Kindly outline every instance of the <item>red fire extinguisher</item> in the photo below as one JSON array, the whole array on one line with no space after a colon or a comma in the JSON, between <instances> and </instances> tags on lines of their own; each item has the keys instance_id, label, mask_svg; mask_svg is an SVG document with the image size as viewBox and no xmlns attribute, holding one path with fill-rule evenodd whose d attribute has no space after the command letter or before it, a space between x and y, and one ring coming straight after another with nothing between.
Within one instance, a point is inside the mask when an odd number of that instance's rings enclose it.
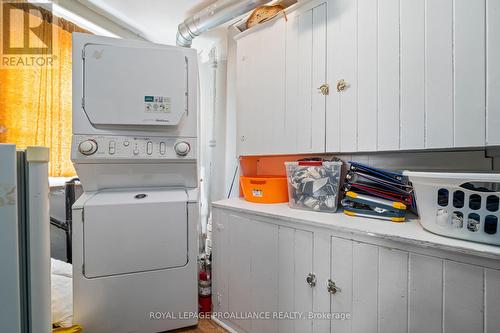
<instances>
[{"instance_id":1,"label":"red fire extinguisher","mask_svg":"<svg viewBox=\"0 0 500 333\"><path fill-rule=\"evenodd\" d=\"M210 265L207 259L203 258L200 261L199 282L198 286L199 304L199 313L211 313L211 278Z\"/></svg>"}]
</instances>

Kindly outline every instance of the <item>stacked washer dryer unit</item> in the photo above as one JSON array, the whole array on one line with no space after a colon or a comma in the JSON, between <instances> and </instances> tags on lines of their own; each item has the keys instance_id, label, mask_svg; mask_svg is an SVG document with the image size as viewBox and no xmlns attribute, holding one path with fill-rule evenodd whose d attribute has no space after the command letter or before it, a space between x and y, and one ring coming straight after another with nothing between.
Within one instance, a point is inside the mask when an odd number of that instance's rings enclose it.
<instances>
[{"instance_id":1,"label":"stacked washer dryer unit","mask_svg":"<svg viewBox=\"0 0 500 333\"><path fill-rule=\"evenodd\" d=\"M82 325L85 333L158 332L196 324L197 320L185 314L197 312L197 227L198 223L197 126L197 53L190 49L80 34L73 34L73 125L72 160L85 191L73 207L73 236L74 322Z\"/></svg>"}]
</instances>

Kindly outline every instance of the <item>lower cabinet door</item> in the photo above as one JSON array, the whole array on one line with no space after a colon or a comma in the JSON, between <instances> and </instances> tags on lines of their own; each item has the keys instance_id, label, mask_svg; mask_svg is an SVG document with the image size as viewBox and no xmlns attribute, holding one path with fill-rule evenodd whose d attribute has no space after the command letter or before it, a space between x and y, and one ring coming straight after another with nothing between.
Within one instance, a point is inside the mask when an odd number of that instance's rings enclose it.
<instances>
[{"instance_id":1,"label":"lower cabinet door","mask_svg":"<svg viewBox=\"0 0 500 333\"><path fill-rule=\"evenodd\" d=\"M407 322L407 293L408 253L344 239L332 237L331 250L331 277L328 283L327 290L330 294L332 318L331 327L331 332L361 332L365 333L374 332L406 332Z\"/></svg>"},{"instance_id":2,"label":"lower cabinet door","mask_svg":"<svg viewBox=\"0 0 500 333\"><path fill-rule=\"evenodd\" d=\"M365 333L374 332L407 332L407 309L408 253L344 239L332 237L331 250L331 276L327 290L331 295L331 311L334 315L331 324L331 332L361 332Z\"/></svg>"},{"instance_id":3,"label":"lower cabinet door","mask_svg":"<svg viewBox=\"0 0 500 333\"><path fill-rule=\"evenodd\" d=\"M403 332L416 333L441 332L445 333L460 332L500 332L500 271L435 257L418 254L339 238L331 237L331 276L329 282L330 304L334 319L331 322L331 332L353 333L358 332L368 333L373 332L396 333ZM351 320L342 320L346 314L350 316Z\"/></svg>"},{"instance_id":4,"label":"lower cabinet door","mask_svg":"<svg viewBox=\"0 0 500 333\"><path fill-rule=\"evenodd\" d=\"M278 253L278 226L253 220L237 215L229 214L228 221L228 227L224 231L228 232L227 263L227 271L228 283L227 287L228 303L228 311L236 316L230 321L246 332L277 332L278 321L266 318L267 314L274 314L278 308Z\"/></svg>"},{"instance_id":5,"label":"lower cabinet door","mask_svg":"<svg viewBox=\"0 0 500 333\"><path fill-rule=\"evenodd\" d=\"M414 333L500 332L500 271L432 256L325 235L321 238L319 233L263 222L246 216L214 209L213 274L213 289L214 311L230 314L230 318L223 320L238 332L260 332L271 333L280 332L351 333L355 332ZM331 321L309 317L315 311L330 312Z\"/></svg>"},{"instance_id":6,"label":"lower cabinet door","mask_svg":"<svg viewBox=\"0 0 500 333\"><path fill-rule=\"evenodd\" d=\"M228 269L228 260L231 250L228 246L228 227L227 214L220 210L216 209L213 210L212 237L212 311L218 313L228 313L227 287Z\"/></svg>"},{"instance_id":7,"label":"lower cabinet door","mask_svg":"<svg viewBox=\"0 0 500 333\"><path fill-rule=\"evenodd\" d=\"M262 222L239 215L225 212L215 209L214 213L213 228L214 233L213 252L213 299L215 312L226 312L231 315L230 319L223 320L239 332L264 332L268 333L281 332L292 332L303 333L312 332L312 321L309 317L313 310L313 293L316 283L313 266L313 232L305 231Z\"/></svg>"},{"instance_id":8,"label":"lower cabinet door","mask_svg":"<svg viewBox=\"0 0 500 333\"><path fill-rule=\"evenodd\" d=\"M315 288L317 281L313 268L313 233L311 232L280 226L278 230L278 279L279 283L278 288L278 311L277 315L281 317L278 321L278 332L286 333L291 332L303 333L312 332L312 321L309 317L313 310L313 288Z\"/></svg>"}]
</instances>

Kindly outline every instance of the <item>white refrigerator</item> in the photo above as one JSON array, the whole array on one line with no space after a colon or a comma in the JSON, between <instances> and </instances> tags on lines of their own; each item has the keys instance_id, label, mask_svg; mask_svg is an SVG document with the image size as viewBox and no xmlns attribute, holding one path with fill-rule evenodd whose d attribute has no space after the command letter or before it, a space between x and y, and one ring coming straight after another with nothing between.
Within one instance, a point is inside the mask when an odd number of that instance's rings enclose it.
<instances>
[{"instance_id":1,"label":"white refrigerator","mask_svg":"<svg viewBox=\"0 0 500 333\"><path fill-rule=\"evenodd\" d=\"M51 332L50 253L50 237L48 168L49 154L48 148L42 147L30 147L24 150L16 150L16 146L12 144L0 144L0 332L18 333L46 333Z\"/></svg>"}]
</instances>

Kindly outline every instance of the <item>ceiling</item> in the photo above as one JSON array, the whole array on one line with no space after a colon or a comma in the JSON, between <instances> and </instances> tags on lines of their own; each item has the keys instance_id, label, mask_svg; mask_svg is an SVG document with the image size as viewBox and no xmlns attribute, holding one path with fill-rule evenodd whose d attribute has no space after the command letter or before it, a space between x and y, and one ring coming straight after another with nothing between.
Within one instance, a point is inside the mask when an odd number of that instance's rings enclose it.
<instances>
[{"instance_id":1,"label":"ceiling","mask_svg":"<svg viewBox=\"0 0 500 333\"><path fill-rule=\"evenodd\" d=\"M175 45L175 38L178 24L188 17L214 2L216 0L113 0L79 0L79 2L97 11L101 14L118 20L124 22L152 42ZM206 44L209 37L205 37L201 36L194 41L201 45Z\"/></svg>"}]
</instances>

